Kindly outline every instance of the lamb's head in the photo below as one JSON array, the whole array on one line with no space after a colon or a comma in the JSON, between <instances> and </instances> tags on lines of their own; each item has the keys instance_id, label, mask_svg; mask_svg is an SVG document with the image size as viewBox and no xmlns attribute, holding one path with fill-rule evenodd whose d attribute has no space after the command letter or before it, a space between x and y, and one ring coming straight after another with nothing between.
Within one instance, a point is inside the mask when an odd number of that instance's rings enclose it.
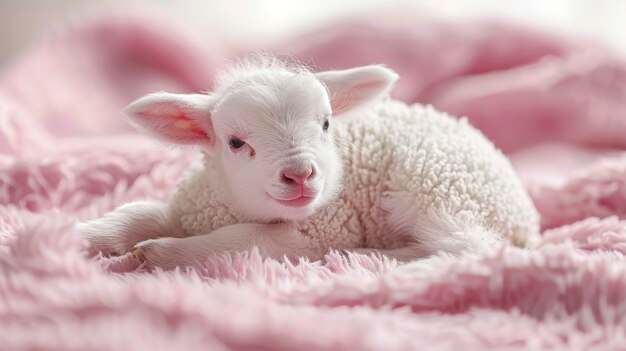
<instances>
[{"instance_id":1,"label":"lamb's head","mask_svg":"<svg viewBox=\"0 0 626 351\"><path fill-rule=\"evenodd\" d=\"M202 145L215 165L217 176L222 177L226 191L232 193L232 206L258 220L284 219L289 220L302 220L332 200L341 188L342 162L333 131L335 123L340 123L344 114L356 108L384 97L398 77L394 72L381 66L367 66L345 70L313 73L303 68L273 62L263 64L247 63L236 66L218 79L215 91L205 94L184 94L156 93L148 95L132 103L125 111L132 125L146 133L174 143Z\"/></svg>"}]
</instances>

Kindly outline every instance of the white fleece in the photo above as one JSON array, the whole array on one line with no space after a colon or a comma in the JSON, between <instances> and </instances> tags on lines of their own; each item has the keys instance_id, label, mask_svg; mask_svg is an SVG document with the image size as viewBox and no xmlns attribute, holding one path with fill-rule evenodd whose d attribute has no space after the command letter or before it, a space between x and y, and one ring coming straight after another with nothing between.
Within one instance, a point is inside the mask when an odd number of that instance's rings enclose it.
<instances>
[{"instance_id":1,"label":"white fleece","mask_svg":"<svg viewBox=\"0 0 626 351\"><path fill-rule=\"evenodd\" d=\"M539 231L539 217L532 203L506 157L487 139L463 118L456 119L431 107L417 104L409 106L397 101L387 100L373 107L357 112L365 115L334 121L334 134L342 149L344 166L343 190L336 200L299 225L300 232L309 239L312 247L321 251L332 249L370 248L389 249L404 246L415 230L427 230L429 214L444 214L476 223L509 240L517 246L527 246L537 239ZM222 226L255 221L244 214L230 212L228 195L223 193L210 158L206 157L202 165L192 171L179 186L172 200L172 209L180 219L186 235L206 234Z\"/></svg>"}]
</instances>

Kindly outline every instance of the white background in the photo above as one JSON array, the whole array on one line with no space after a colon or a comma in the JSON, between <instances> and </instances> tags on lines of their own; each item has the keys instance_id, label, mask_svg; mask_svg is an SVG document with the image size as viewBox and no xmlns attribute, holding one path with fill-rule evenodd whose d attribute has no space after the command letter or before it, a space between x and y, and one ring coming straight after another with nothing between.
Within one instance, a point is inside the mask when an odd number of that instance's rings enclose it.
<instances>
[{"instance_id":1,"label":"white background","mask_svg":"<svg viewBox=\"0 0 626 351\"><path fill-rule=\"evenodd\" d=\"M246 44L301 30L347 13L395 3L416 5L425 10L453 18L472 17L497 17L594 39L605 42L626 54L626 0L415 0L395 1L373 0L193 0L184 1L164 0L152 0L152 4L163 7L169 12L211 35L215 35L225 40ZM6 62L52 24L86 6L102 6L108 3L123 4L130 1L118 0L0 0L0 65Z\"/></svg>"}]
</instances>

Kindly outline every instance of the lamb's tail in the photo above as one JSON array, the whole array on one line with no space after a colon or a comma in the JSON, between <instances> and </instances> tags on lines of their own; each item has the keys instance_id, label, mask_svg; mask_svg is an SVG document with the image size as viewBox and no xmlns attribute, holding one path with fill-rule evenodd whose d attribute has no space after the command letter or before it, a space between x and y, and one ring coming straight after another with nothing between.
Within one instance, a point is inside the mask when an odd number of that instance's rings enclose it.
<instances>
[{"instance_id":1,"label":"lamb's tail","mask_svg":"<svg viewBox=\"0 0 626 351\"><path fill-rule=\"evenodd\" d=\"M477 220L471 212L460 212L454 215L448 212L431 210L416 222L414 234L408 247L414 246L415 251L424 256L416 257L398 268L399 271L409 272L431 270L447 262L457 260L463 257L480 255L501 246L505 240L499 233L492 229L487 227Z\"/></svg>"},{"instance_id":2,"label":"lamb's tail","mask_svg":"<svg viewBox=\"0 0 626 351\"><path fill-rule=\"evenodd\" d=\"M419 218L413 225L412 234L403 239L407 243L401 248L386 250L357 250L362 253L379 253L407 263L399 269L404 270L418 270L431 269L444 261L455 260L462 257L484 254L490 250L501 246L504 240L497 232L485 226L475 218L471 212L460 212L454 215L446 211L431 210Z\"/></svg>"},{"instance_id":3,"label":"lamb's tail","mask_svg":"<svg viewBox=\"0 0 626 351\"><path fill-rule=\"evenodd\" d=\"M417 220L411 241L429 255L444 253L454 256L458 256L462 254L480 254L491 248L503 242L502 236L497 232L487 227L480 221L469 211L462 211L454 215L446 211L441 211L431 210L422 217Z\"/></svg>"}]
</instances>

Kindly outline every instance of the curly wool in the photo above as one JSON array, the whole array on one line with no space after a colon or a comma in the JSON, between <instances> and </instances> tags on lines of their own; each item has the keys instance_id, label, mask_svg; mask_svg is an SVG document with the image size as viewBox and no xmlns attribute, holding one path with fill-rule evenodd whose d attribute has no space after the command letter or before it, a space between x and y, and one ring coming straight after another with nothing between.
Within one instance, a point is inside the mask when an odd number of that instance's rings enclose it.
<instances>
[{"instance_id":1,"label":"curly wool","mask_svg":"<svg viewBox=\"0 0 626 351\"><path fill-rule=\"evenodd\" d=\"M389 100L369 109L357 112L361 115L334 121L334 132L343 154L344 170L343 189L337 199L299 225L300 232L310 240L311 247L324 251L331 249L347 249L363 247L383 249L398 248L406 243L400 235L391 235L405 224L409 226L419 222L420 218L399 218L412 217L416 213L427 215L435 210L455 216L463 215L491 230L519 246L527 246L539 238L539 217L531 201L506 157L489 141L463 118L456 119L429 106L415 105L408 106L401 102ZM173 209L178 216L187 235L205 234L225 225L254 221L244 213L233 212L229 197L219 179L214 179L209 175L214 174L212 160L206 156L201 167L193 170L179 186L172 202ZM388 213L383 209L395 201L394 208L407 209L406 213Z\"/></svg>"}]
</instances>

